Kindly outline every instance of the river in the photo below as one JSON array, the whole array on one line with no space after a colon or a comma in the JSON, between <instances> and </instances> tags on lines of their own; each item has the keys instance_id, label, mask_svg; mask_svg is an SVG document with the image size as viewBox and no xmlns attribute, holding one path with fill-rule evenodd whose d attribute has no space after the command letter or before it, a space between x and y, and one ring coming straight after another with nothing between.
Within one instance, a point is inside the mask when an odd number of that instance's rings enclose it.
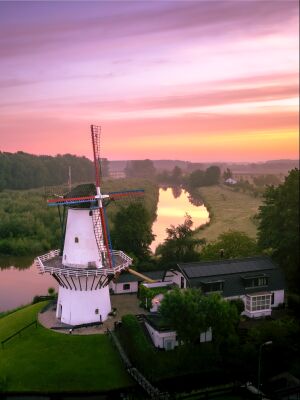
<instances>
[{"instance_id":1,"label":"river","mask_svg":"<svg viewBox=\"0 0 300 400\"><path fill-rule=\"evenodd\" d=\"M49 287L57 287L56 281L48 274L40 275L36 267L33 263L33 257L0 257L0 312L8 310L30 303L35 295L46 295ZM188 197L188 193L179 188L160 188L159 193L159 199L157 213L157 218L152 227L153 233L156 237L150 248L154 251L158 244L163 242L167 235L165 230L172 224L175 226L184 222L186 212L191 216L194 223L194 228L206 223L209 219L209 215L205 206L200 202Z\"/></svg>"}]
</instances>

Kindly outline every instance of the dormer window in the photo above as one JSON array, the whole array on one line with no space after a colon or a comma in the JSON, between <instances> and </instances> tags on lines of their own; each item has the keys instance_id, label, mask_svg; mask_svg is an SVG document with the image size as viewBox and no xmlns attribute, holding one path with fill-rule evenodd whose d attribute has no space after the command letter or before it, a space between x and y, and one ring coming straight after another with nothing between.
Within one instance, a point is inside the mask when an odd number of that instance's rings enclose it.
<instances>
[{"instance_id":1,"label":"dormer window","mask_svg":"<svg viewBox=\"0 0 300 400\"><path fill-rule=\"evenodd\" d=\"M222 292L224 288L224 281L220 280L216 281L204 282L202 282L201 286L204 293Z\"/></svg>"},{"instance_id":2,"label":"dormer window","mask_svg":"<svg viewBox=\"0 0 300 400\"><path fill-rule=\"evenodd\" d=\"M263 274L264 275L250 276L249 277L245 276L243 277L245 288L255 288L264 287L268 286L268 278L267 276Z\"/></svg>"},{"instance_id":3,"label":"dormer window","mask_svg":"<svg viewBox=\"0 0 300 400\"><path fill-rule=\"evenodd\" d=\"M79 238L77 237L75 237L75 243L79 243Z\"/></svg>"}]
</instances>

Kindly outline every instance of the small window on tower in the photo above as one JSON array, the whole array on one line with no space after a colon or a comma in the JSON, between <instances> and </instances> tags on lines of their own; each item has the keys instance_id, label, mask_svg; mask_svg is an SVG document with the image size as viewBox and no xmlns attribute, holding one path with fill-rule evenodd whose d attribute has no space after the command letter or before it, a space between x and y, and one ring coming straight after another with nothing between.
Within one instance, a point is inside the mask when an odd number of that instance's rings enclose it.
<instances>
[{"instance_id":1,"label":"small window on tower","mask_svg":"<svg viewBox=\"0 0 300 400\"><path fill-rule=\"evenodd\" d=\"M75 243L79 243L79 238L77 237L75 237Z\"/></svg>"}]
</instances>

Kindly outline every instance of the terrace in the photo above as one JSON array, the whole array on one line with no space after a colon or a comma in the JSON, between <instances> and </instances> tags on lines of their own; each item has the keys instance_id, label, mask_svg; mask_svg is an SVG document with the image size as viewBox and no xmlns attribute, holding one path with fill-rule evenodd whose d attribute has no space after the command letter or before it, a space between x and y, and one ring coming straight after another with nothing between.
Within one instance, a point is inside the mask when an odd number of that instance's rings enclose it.
<instances>
[{"instance_id":1,"label":"terrace","mask_svg":"<svg viewBox=\"0 0 300 400\"><path fill-rule=\"evenodd\" d=\"M127 269L132 263L132 259L125 254L124 252L120 251L112 251L113 268L106 268L104 267L98 268L94 265L89 265L85 267L75 264L67 266L63 264L62 260L62 256L60 256L60 250L53 250L48 253L44 255L37 257L35 261L38 269L40 273L46 273L62 275L79 277L82 276L107 276L116 275Z\"/></svg>"}]
</instances>

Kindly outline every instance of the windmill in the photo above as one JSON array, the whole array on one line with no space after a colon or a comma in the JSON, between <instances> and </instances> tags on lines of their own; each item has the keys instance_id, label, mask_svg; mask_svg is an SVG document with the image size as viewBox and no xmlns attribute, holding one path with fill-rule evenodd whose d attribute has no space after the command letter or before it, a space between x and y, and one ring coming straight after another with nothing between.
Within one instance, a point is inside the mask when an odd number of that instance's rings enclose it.
<instances>
[{"instance_id":1,"label":"windmill","mask_svg":"<svg viewBox=\"0 0 300 400\"><path fill-rule=\"evenodd\" d=\"M144 195L144 191L141 189L107 193L103 194L101 190L100 159L100 140L101 130L99 126L91 125L91 133L95 174L95 185L80 185L62 197L48 200L48 206L58 206L60 219L63 227L63 245L61 250L54 250L36 258L36 263L40 273L50 273L59 285L59 289L56 316L61 322L71 325L106 321L111 308L108 285L111 280L117 277L124 270L140 275L129 268L133 260L122 251L112 249L106 215L105 208L109 202L129 197L139 197ZM146 277L142 276L146 280L154 282ZM59 211L62 206L64 212Z\"/></svg>"}]
</instances>

